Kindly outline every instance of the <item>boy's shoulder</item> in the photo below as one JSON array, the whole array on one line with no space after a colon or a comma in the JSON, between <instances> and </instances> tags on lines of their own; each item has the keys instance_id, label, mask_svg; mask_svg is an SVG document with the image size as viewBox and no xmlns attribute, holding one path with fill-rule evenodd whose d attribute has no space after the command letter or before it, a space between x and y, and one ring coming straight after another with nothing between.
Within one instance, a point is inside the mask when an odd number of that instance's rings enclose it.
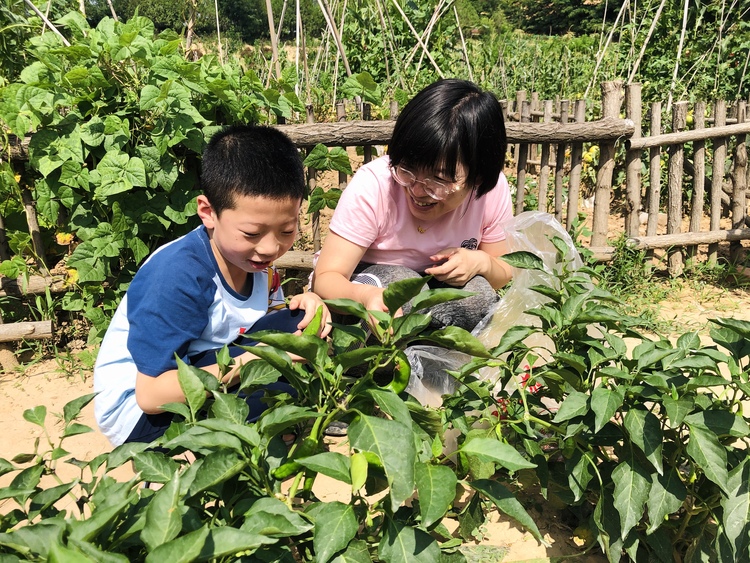
<instances>
[{"instance_id":1,"label":"boy's shoulder","mask_svg":"<svg viewBox=\"0 0 750 563\"><path fill-rule=\"evenodd\" d=\"M203 227L199 227L185 235L160 247L151 254L141 266L134 281L148 277L155 277L167 280L175 280L183 276L187 276L194 279L205 277L212 278L215 274L217 268L210 249L210 243Z\"/></svg>"}]
</instances>

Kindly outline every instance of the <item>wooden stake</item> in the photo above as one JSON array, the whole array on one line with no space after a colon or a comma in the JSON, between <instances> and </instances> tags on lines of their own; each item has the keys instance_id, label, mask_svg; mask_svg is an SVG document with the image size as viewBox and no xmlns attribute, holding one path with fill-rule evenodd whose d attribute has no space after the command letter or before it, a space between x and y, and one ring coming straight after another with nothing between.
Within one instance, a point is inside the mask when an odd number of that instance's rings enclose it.
<instances>
[{"instance_id":1,"label":"wooden stake","mask_svg":"<svg viewBox=\"0 0 750 563\"><path fill-rule=\"evenodd\" d=\"M583 147L582 142L574 142L571 146L571 168L569 177L568 200L566 223L567 230L571 229L573 225L573 221L577 218L579 203ZM574 119L576 123L585 124L585 100L577 100L575 104L574 115Z\"/></svg>"},{"instance_id":2,"label":"wooden stake","mask_svg":"<svg viewBox=\"0 0 750 563\"><path fill-rule=\"evenodd\" d=\"M615 160L615 142L601 142L600 147L599 165L597 173L593 222L592 229L591 246L604 246L607 240L608 224L612 182ZM620 109L623 85L621 81L602 82L602 117L617 117Z\"/></svg>"},{"instance_id":3,"label":"wooden stake","mask_svg":"<svg viewBox=\"0 0 750 563\"><path fill-rule=\"evenodd\" d=\"M670 145L669 150L668 180L667 229L667 234L673 234L680 233L683 215L682 178L684 167L684 145ZM678 276L682 274L684 266L681 248L672 247L668 252L668 271L671 276ZM674 104L672 118L672 131L680 131L686 127L687 102L681 101Z\"/></svg>"},{"instance_id":4,"label":"wooden stake","mask_svg":"<svg viewBox=\"0 0 750 563\"><path fill-rule=\"evenodd\" d=\"M625 233L629 236L638 236L640 227L639 214L641 206L641 169L642 163L640 150L631 150L626 153L626 176L627 190L625 206ZM635 124L634 138L641 138L642 107L641 102L641 84L633 83L626 86L626 115Z\"/></svg>"},{"instance_id":5,"label":"wooden stake","mask_svg":"<svg viewBox=\"0 0 750 563\"><path fill-rule=\"evenodd\" d=\"M705 203L705 141L695 141L693 144L693 194L691 206L690 229L691 232L699 232L701 229L701 221L703 214ZM694 130L702 130L705 126L705 110L706 106L705 102L696 102L694 106ZM694 263L697 252L697 246L691 246L687 248L688 262L691 266Z\"/></svg>"},{"instance_id":6,"label":"wooden stake","mask_svg":"<svg viewBox=\"0 0 750 563\"><path fill-rule=\"evenodd\" d=\"M726 161L728 138L719 138L713 140L713 149L714 153L713 158L712 175L711 198L710 221L710 230L712 231L720 229L721 207L721 201L723 189L725 160ZM721 127L725 125L726 121L726 101L720 100L715 102L713 111L714 115L714 127ZM708 254L708 261L709 265L715 265L718 260L718 244L714 244L709 245Z\"/></svg>"}]
</instances>

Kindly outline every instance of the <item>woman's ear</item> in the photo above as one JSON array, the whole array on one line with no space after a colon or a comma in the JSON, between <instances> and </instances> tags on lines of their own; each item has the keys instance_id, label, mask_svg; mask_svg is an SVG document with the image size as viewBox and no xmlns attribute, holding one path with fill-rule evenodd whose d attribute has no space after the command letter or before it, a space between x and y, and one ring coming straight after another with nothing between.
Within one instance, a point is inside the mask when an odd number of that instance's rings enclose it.
<instances>
[{"instance_id":1,"label":"woman's ear","mask_svg":"<svg viewBox=\"0 0 750 563\"><path fill-rule=\"evenodd\" d=\"M196 197L197 209L197 213L203 224L208 229L212 229L214 228L217 217L209 200L205 195L202 194Z\"/></svg>"}]
</instances>

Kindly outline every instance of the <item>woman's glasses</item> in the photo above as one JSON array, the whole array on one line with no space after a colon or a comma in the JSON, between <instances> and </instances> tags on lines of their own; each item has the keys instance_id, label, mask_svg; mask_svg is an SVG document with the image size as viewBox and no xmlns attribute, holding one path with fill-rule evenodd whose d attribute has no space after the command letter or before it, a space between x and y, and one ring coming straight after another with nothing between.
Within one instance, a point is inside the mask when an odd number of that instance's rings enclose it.
<instances>
[{"instance_id":1,"label":"woman's glasses","mask_svg":"<svg viewBox=\"0 0 750 563\"><path fill-rule=\"evenodd\" d=\"M457 183L449 183L437 179L431 178L418 179L414 173L400 165L391 168L391 174L394 180L400 185L410 189L417 183L421 183L426 194L431 198L438 201L444 200L452 194L461 189L461 185Z\"/></svg>"}]
</instances>

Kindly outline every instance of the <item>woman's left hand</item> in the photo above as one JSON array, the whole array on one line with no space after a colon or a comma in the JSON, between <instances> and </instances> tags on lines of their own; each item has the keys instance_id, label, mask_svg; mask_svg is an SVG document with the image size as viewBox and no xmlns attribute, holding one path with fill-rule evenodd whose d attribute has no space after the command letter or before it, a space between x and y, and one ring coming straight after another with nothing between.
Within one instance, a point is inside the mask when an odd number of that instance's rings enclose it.
<instances>
[{"instance_id":1,"label":"woman's left hand","mask_svg":"<svg viewBox=\"0 0 750 563\"><path fill-rule=\"evenodd\" d=\"M471 250L464 248L449 248L429 257L436 265L425 270L425 273L432 275L438 280L447 284L458 287L462 287L470 280L477 275L485 275L491 268L491 258L486 252L479 250Z\"/></svg>"},{"instance_id":2,"label":"woman's left hand","mask_svg":"<svg viewBox=\"0 0 750 563\"><path fill-rule=\"evenodd\" d=\"M320 329L317 335L324 339L330 332L332 328L330 311L323 301L316 293L308 291L292 297L289 303L289 309L300 309L304 310L305 314L303 318L297 326L299 330L296 334L301 334L305 327L307 327L314 318L319 307L322 307L322 313Z\"/></svg>"}]
</instances>

